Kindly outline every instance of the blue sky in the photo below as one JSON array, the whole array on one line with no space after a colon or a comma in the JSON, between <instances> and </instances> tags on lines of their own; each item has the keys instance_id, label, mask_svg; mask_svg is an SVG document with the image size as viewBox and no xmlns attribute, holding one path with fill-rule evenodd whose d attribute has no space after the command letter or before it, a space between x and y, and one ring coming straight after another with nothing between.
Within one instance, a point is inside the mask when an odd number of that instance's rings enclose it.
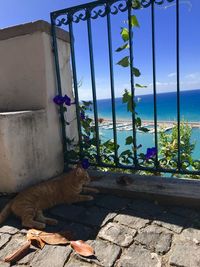
<instances>
[{"instance_id":1,"label":"blue sky","mask_svg":"<svg viewBox=\"0 0 200 267\"><path fill-rule=\"evenodd\" d=\"M180 82L181 90L200 89L200 37L198 24L200 26L200 0L180 0ZM160 92L176 91L176 57L175 34L175 7L173 3L162 6L157 6L155 11L156 55L156 71L157 91ZM40 19L49 21L49 12L56 10L66 8L71 6L85 3L90 1L76 0L14 0L0 0L0 28L3 28ZM142 74L141 77L135 79L135 82L149 86L144 89L136 89L136 94L148 94L152 92L152 68L150 8L134 12L139 20L140 28L134 28L134 65L139 68ZM94 54L97 94L98 98L108 98L110 94L109 65L108 62L106 20L103 18L93 21L93 34ZM91 85L87 36L87 30L85 22L83 22L75 25L74 29L78 79L83 82L79 90L81 98L91 99ZM127 13L121 13L117 16L112 16L112 37L113 52L116 96L121 96L125 88L130 89L130 79L128 69L124 69L115 64L128 52L117 53L113 51L123 43L120 36L120 27L126 26L123 22L127 17Z\"/></svg>"}]
</instances>

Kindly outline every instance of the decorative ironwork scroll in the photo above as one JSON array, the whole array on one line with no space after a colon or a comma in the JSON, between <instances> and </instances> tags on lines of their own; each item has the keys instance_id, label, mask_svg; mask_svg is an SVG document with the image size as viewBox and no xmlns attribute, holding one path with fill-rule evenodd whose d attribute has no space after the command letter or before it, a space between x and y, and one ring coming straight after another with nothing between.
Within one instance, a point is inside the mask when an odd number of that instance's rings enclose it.
<instances>
[{"instance_id":1,"label":"decorative ironwork scroll","mask_svg":"<svg viewBox=\"0 0 200 267\"><path fill-rule=\"evenodd\" d=\"M115 167L126 169L143 170L158 172L163 172L191 174L200 174L200 160L195 160L191 163L186 160L182 160L181 156L180 123L180 106L179 73L179 4L179 0L100 0L94 2L56 11L51 13L52 32L53 46L54 50L59 94L61 91L61 83L59 61L58 51L57 47L56 28L59 27L68 26L69 30L72 70L75 96L78 104L78 89L75 46L73 41L74 39L73 25L84 21L87 28L87 34L89 53L89 65L91 73L91 77L93 98L94 116L96 139L96 154L91 156L96 159L96 166ZM129 35L128 45L130 54L129 58L130 60L131 79L132 99L134 99L134 82L132 72L133 67L132 30L131 19L133 10L139 9L150 8L151 20L152 43L153 89L154 102L153 100L154 109L155 149L159 152L158 145L157 113L156 86L156 69L155 65L156 61L155 36L155 25L154 12L155 6L165 5L175 2L176 26L176 52L177 56L176 60L177 68L177 124L178 140L177 155L169 160L157 154L153 159L145 159L144 155L137 155L136 133L134 112L132 112L133 138L133 154L129 155L131 162L123 166L123 158L118 155L116 120L115 105L115 92L113 68L112 30L111 15L116 15L127 11L128 22L128 26L127 30ZM113 154L108 155L104 152L100 151L100 145L98 121L98 116L96 92L95 67L93 41L92 21L104 17L107 27L107 32L108 48L110 72L111 89L113 125L114 146L114 150ZM77 115L79 139L82 140L81 124L78 118L80 113L79 108L77 104ZM82 154L83 148L80 141L80 159ZM105 159L109 162L106 166Z\"/></svg>"},{"instance_id":2,"label":"decorative ironwork scroll","mask_svg":"<svg viewBox=\"0 0 200 267\"><path fill-rule=\"evenodd\" d=\"M130 6L134 9L138 9L138 5L135 3L139 3L141 7L145 8L149 7L154 1L154 4L161 5L168 2L169 3L174 1L176 0L140 0L139 2L135 2L131 0L105 0L103 1L98 1L78 6L53 12L52 11L51 15L54 20L55 25L59 27L63 25L67 25L72 22L76 23L87 20L88 18L95 19L99 18L100 17L104 17L109 13L113 15L115 15L119 13L119 12L123 12L127 11L128 7Z\"/></svg>"}]
</instances>

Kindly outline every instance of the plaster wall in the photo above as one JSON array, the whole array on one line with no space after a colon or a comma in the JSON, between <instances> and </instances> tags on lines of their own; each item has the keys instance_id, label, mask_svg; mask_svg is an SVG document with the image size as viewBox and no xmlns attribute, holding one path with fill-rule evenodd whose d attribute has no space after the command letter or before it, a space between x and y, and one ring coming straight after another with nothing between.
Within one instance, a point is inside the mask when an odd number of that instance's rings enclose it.
<instances>
[{"instance_id":1,"label":"plaster wall","mask_svg":"<svg viewBox=\"0 0 200 267\"><path fill-rule=\"evenodd\" d=\"M1 60L0 67L0 192L17 192L28 186L53 177L63 172L63 152L61 130L58 108L53 102L53 98L57 93L57 88L54 61L54 57L51 44L50 25L42 21L14 27L5 30L0 30L0 35L3 39L0 38L0 56ZM58 47L60 62L63 93L73 98L72 87L72 80L70 66L70 52L69 43L66 32L60 31L58 35ZM69 137L77 135L76 124L76 119L69 129L66 129ZM68 119L72 118L75 119L75 107L70 107L68 111Z\"/></svg>"},{"instance_id":2,"label":"plaster wall","mask_svg":"<svg viewBox=\"0 0 200 267\"><path fill-rule=\"evenodd\" d=\"M40 109L45 108L45 99L46 95L45 84L45 62L43 45L42 32L36 32L34 33L16 37L5 40L0 41L0 56L1 60L0 71L0 111L3 112L7 111L32 110Z\"/></svg>"}]
</instances>

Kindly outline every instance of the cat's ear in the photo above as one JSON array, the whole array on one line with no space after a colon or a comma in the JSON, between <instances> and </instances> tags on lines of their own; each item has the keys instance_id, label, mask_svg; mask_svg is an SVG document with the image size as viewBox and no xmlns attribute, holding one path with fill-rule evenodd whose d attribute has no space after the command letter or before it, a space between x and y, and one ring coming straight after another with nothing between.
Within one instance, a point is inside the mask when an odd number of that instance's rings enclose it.
<instances>
[{"instance_id":1,"label":"cat's ear","mask_svg":"<svg viewBox=\"0 0 200 267\"><path fill-rule=\"evenodd\" d=\"M81 176L83 173L83 169L79 166L77 166L76 171L76 176Z\"/></svg>"},{"instance_id":2,"label":"cat's ear","mask_svg":"<svg viewBox=\"0 0 200 267\"><path fill-rule=\"evenodd\" d=\"M72 169L75 169L73 170L80 168L81 166L79 163L78 164L74 164L72 165Z\"/></svg>"}]
</instances>

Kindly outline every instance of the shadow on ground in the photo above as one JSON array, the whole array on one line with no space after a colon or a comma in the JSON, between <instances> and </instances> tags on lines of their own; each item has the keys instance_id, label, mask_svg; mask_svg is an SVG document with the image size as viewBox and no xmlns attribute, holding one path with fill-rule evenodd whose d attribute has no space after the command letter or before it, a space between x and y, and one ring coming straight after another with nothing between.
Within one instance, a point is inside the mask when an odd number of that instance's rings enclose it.
<instances>
[{"instance_id":1,"label":"shadow on ground","mask_svg":"<svg viewBox=\"0 0 200 267\"><path fill-rule=\"evenodd\" d=\"M53 266L57 267L68 266L79 267L84 266L131 266L138 267L142 266L155 267L158 262L161 262L162 266L171 266L171 264L176 266L176 262L182 266L187 266L187 263L179 262L176 252L177 244L173 241L181 239L187 229L192 229L192 235L195 230L198 233L196 245L200 244L200 212L196 209L174 206L160 205L159 203L148 200L134 199L105 194L97 194L93 201L78 203L71 205L60 205L46 211L46 215L59 220L58 226L47 226L45 231L50 232L71 231L74 240L84 240L89 242L95 248L97 259L84 259L76 255L70 248L61 251L62 246L54 246L56 253L64 260L59 260L59 266L51 247L47 251L48 245L42 253L34 250L27 256L17 264L24 264L30 266ZM21 227L20 220L11 215L0 229L1 236L0 243L0 257L2 260L4 256L9 253L25 238L26 230ZM0 210L10 200L5 196L0 198ZM129 258L129 265L124 265L130 252L135 263L132 266ZM148 265L143 265L141 257L144 257ZM49 264L46 258L50 259L52 260ZM193 236L188 238L194 240ZM151 253L155 254L153 259Z\"/></svg>"}]
</instances>

